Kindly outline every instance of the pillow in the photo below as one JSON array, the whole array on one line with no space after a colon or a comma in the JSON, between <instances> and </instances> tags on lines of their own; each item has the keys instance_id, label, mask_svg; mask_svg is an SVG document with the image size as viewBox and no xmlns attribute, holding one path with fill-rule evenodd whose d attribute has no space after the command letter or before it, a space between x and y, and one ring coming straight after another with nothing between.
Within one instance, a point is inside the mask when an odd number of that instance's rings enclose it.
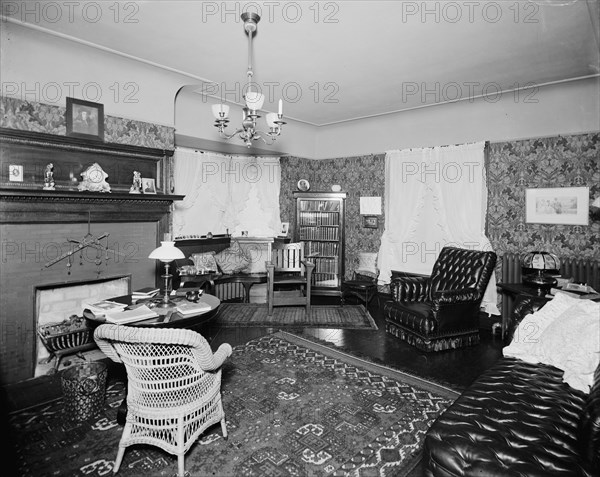
<instances>
[{"instance_id":1,"label":"pillow","mask_svg":"<svg viewBox=\"0 0 600 477\"><path fill-rule=\"evenodd\" d=\"M503 349L503 355L518 358L530 363L535 364L543 361L539 347L541 336L545 329L556 319L572 306L580 303L580 299L571 297L565 294L558 293L555 297L538 310L532 314L525 316L516 329L511 343Z\"/></svg>"},{"instance_id":2,"label":"pillow","mask_svg":"<svg viewBox=\"0 0 600 477\"><path fill-rule=\"evenodd\" d=\"M358 254L358 258L359 262L357 267L356 272L364 275L376 277L378 273L377 264L377 253L366 252L362 252Z\"/></svg>"},{"instance_id":3,"label":"pillow","mask_svg":"<svg viewBox=\"0 0 600 477\"><path fill-rule=\"evenodd\" d=\"M235 274L244 271L250 263L250 260L241 248L239 242L234 240L231 244L230 247L222 251L215 255L216 262L224 274Z\"/></svg>"},{"instance_id":4,"label":"pillow","mask_svg":"<svg viewBox=\"0 0 600 477\"><path fill-rule=\"evenodd\" d=\"M218 267L215 258L215 252L213 251L203 253L198 253L192 254L190 258L193 262L197 272L213 271L216 272L218 271Z\"/></svg>"},{"instance_id":5,"label":"pillow","mask_svg":"<svg viewBox=\"0 0 600 477\"><path fill-rule=\"evenodd\" d=\"M552 365L564 371L563 380L573 388L589 393L594 381L594 373L600 361L600 303L595 303L590 300L580 300L580 303L572 306L550 324L541 335L539 346L541 359L543 363Z\"/></svg>"}]
</instances>

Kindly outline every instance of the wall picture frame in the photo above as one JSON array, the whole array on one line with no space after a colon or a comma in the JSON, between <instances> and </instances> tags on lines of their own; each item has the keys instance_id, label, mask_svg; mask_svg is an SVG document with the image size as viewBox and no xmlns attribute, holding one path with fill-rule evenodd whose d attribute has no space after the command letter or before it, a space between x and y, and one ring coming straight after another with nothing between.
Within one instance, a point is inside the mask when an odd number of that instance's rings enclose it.
<instances>
[{"instance_id":1,"label":"wall picture frame","mask_svg":"<svg viewBox=\"0 0 600 477\"><path fill-rule=\"evenodd\" d=\"M67 136L98 141L104 141L104 108L103 104L67 97L66 100L66 134Z\"/></svg>"},{"instance_id":2,"label":"wall picture frame","mask_svg":"<svg viewBox=\"0 0 600 477\"><path fill-rule=\"evenodd\" d=\"M143 194L157 194L155 179L153 178L142 178L142 190Z\"/></svg>"},{"instance_id":3,"label":"wall picture frame","mask_svg":"<svg viewBox=\"0 0 600 477\"><path fill-rule=\"evenodd\" d=\"M564 187L562 188L536 188L526 189L526 223L552 224L575 225L588 225L589 217L589 187Z\"/></svg>"},{"instance_id":4,"label":"wall picture frame","mask_svg":"<svg viewBox=\"0 0 600 477\"><path fill-rule=\"evenodd\" d=\"M363 216L363 227L366 228L370 228L377 229L379 225L378 220L378 216L371 216L365 215L367 216Z\"/></svg>"},{"instance_id":5,"label":"wall picture frame","mask_svg":"<svg viewBox=\"0 0 600 477\"><path fill-rule=\"evenodd\" d=\"M280 236L285 237L287 237L289 232L289 222L282 222L281 225L281 229Z\"/></svg>"}]
</instances>

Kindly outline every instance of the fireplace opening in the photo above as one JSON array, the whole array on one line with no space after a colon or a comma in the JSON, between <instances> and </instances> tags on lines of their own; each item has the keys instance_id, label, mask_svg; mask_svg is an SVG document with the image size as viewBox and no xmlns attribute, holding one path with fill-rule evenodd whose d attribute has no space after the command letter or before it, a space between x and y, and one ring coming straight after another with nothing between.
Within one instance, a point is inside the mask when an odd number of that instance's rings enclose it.
<instances>
[{"instance_id":1,"label":"fireplace opening","mask_svg":"<svg viewBox=\"0 0 600 477\"><path fill-rule=\"evenodd\" d=\"M81 317L86 304L123 295L131 294L131 274L93 279L35 286L34 321L34 329L39 330L41 326L48 329L48 325L61 323L73 316ZM45 338L46 345L38 334L36 342L35 377L52 373L57 366L61 356L69 354L71 348L75 354L75 349L81 342L81 334L61 336L61 343ZM54 353L56 347L62 348L58 354ZM94 348L92 339L92 345L87 348Z\"/></svg>"}]
</instances>

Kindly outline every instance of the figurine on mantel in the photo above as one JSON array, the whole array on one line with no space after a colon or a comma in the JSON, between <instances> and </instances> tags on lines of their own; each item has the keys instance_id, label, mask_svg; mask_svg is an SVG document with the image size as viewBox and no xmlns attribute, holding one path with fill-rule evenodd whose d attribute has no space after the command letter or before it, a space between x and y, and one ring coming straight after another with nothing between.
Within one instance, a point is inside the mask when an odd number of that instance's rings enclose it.
<instances>
[{"instance_id":1,"label":"figurine on mantel","mask_svg":"<svg viewBox=\"0 0 600 477\"><path fill-rule=\"evenodd\" d=\"M95 163L88 167L81 175L83 179L82 181L78 186L79 191L105 192L110 192L111 190L110 185L105 181L108 176L102 169L98 163Z\"/></svg>"},{"instance_id":2,"label":"figurine on mantel","mask_svg":"<svg viewBox=\"0 0 600 477\"><path fill-rule=\"evenodd\" d=\"M49 163L46 167L44 177L44 185L43 190L55 190L55 183L53 177L53 167L54 169L53 163Z\"/></svg>"},{"instance_id":3,"label":"figurine on mantel","mask_svg":"<svg viewBox=\"0 0 600 477\"><path fill-rule=\"evenodd\" d=\"M134 171L133 174L133 180L132 185L129 192L131 194L141 194L142 180L141 173L138 171Z\"/></svg>"}]
</instances>

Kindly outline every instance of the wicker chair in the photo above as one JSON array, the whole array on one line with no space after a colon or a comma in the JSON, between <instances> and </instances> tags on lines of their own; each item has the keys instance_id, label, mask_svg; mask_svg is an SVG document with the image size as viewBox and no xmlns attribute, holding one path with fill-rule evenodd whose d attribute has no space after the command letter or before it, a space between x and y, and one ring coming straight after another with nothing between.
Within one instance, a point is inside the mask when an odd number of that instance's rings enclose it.
<instances>
[{"instance_id":1,"label":"wicker chair","mask_svg":"<svg viewBox=\"0 0 600 477\"><path fill-rule=\"evenodd\" d=\"M125 365L128 381L126 422L120 442L113 472L118 472L127 446L138 444L147 444L159 447L167 452L178 456L178 477L184 477L184 455L201 433L210 426L220 422L224 439L227 433L220 391L221 377L221 366L226 358L232 354L232 347L228 344L222 344L214 354L206 340L194 331L182 329L153 329L104 324L95 329L94 337L100 349L112 360Z\"/></svg>"}]
</instances>

